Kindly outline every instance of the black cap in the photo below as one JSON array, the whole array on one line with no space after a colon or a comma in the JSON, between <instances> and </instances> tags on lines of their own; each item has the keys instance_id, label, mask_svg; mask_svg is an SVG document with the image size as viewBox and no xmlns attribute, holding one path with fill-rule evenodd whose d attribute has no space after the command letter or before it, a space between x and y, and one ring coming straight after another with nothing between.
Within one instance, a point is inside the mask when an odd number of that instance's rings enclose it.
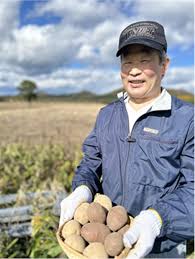
<instances>
[{"instance_id":1,"label":"black cap","mask_svg":"<svg viewBox=\"0 0 195 259\"><path fill-rule=\"evenodd\" d=\"M156 22L152 21L141 21L129 25L122 31L120 35L119 42L118 50L116 54L117 57L121 55L123 48L127 46L127 45L136 44L141 44L155 49L161 52L162 53L163 49L166 53L167 49L167 44L164 29L162 25Z\"/></svg>"}]
</instances>

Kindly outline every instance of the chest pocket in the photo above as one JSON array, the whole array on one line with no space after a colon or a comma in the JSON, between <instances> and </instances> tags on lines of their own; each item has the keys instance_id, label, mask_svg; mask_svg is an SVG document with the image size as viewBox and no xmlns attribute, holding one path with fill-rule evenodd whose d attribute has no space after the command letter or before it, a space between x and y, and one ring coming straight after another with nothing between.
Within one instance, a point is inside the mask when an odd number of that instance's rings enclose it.
<instances>
[{"instance_id":1,"label":"chest pocket","mask_svg":"<svg viewBox=\"0 0 195 259\"><path fill-rule=\"evenodd\" d=\"M140 134L137 138L137 143L135 153L136 151L136 156L134 164L134 173L133 182L138 184L155 186L156 187L164 188L171 185L172 183L178 176L180 165L178 145L178 140L169 137L165 137L155 136L152 134Z\"/></svg>"}]
</instances>

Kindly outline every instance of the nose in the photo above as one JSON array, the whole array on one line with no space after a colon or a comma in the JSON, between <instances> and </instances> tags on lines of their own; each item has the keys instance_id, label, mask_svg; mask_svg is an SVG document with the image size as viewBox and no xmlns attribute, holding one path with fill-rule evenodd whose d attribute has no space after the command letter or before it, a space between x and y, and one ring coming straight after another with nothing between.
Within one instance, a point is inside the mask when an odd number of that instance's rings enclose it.
<instances>
[{"instance_id":1,"label":"nose","mask_svg":"<svg viewBox=\"0 0 195 259\"><path fill-rule=\"evenodd\" d=\"M129 75L134 76L140 75L142 72L139 68L135 67L133 68L129 71Z\"/></svg>"}]
</instances>

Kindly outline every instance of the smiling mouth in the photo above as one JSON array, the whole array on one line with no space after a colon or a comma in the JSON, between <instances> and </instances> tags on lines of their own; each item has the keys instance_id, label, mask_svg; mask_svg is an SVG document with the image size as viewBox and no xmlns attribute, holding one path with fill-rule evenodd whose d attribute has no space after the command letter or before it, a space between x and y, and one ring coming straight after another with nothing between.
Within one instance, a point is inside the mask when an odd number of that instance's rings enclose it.
<instances>
[{"instance_id":1,"label":"smiling mouth","mask_svg":"<svg viewBox=\"0 0 195 259\"><path fill-rule=\"evenodd\" d=\"M132 84L141 84L145 82L144 80L130 80L128 81Z\"/></svg>"}]
</instances>

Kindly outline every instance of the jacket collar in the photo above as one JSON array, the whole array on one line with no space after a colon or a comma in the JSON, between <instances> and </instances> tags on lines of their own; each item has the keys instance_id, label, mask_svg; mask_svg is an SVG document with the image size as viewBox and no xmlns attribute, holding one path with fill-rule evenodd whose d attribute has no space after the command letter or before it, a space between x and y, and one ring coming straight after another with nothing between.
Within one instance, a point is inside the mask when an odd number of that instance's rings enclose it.
<instances>
[{"instance_id":1,"label":"jacket collar","mask_svg":"<svg viewBox=\"0 0 195 259\"><path fill-rule=\"evenodd\" d=\"M171 110L171 104L172 100L171 96L166 89L162 89L161 95L158 97L157 98L154 102L152 106L150 111L158 111L167 110Z\"/></svg>"},{"instance_id":2,"label":"jacket collar","mask_svg":"<svg viewBox=\"0 0 195 259\"><path fill-rule=\"evenodd\" d=\"M157 97L155 101L154 101L150 110L148 111L160 111L171 110L171 106L172 100L171 96L166 89L162 88L162 91L159 97ZM119 92L117 95L118 99L119 97L121 101L124 102L125 99L129 97L128 96L127 92Z\"/></svg>"}]
</instances>

